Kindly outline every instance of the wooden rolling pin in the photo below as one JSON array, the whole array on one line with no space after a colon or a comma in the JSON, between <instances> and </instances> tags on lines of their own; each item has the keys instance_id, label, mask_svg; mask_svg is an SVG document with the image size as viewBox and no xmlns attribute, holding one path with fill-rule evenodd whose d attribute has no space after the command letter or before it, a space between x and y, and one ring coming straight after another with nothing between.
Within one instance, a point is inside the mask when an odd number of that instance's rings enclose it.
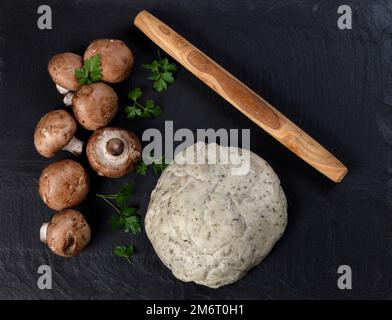
<instances>
[{"instance_id":1,"label":"wooden rolling pin","mask_svg":"<svg viewBox=\"0 0 392 320\"><path fill-rule=\"evenodd\" d=\"M326 176L335 182L340 182L349 170L326 149L262 98L240 81L185 39L147 11L142 11L136 16L134 24L154 42L187 69L254 122L302 159Z\"/></svg>"}]
</instances>

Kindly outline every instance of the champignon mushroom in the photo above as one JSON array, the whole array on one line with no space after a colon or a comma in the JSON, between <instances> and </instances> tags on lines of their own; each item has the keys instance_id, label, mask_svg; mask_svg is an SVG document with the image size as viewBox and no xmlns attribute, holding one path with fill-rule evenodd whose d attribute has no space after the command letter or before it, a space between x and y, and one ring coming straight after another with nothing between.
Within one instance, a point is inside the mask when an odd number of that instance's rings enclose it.
<instances>
[{"instance_id":1,"label":"champignon mushroom","mask_svg":"<svg viewBox=\"0 0 392 320\"><path fill-rule=\"evenodd\" d=\"M118 178L133 170L136 165L141 159L141 144L135 134L124 129L111 127L107 127L95 131L87 143L86 151L88 160L91 166L99 175L111 178Z\"/></svg>"},{"instance_id":2,"label":"champignon mushroom","mask_svg":"<svg viewBox=\"0 0 392 320\"><path fill-rule=\"evenodd\" d=\"M81 86L72 98L72 105L74 113L77 120L85 129L94 130L104 127L114 118L118 110L118 98L116 92L108 85L101 82Z\"/></svg>"},{"instance_id":3,"label":"champignon mushroom","mask_svg":"<svg viewBox=\"0 0 392 320\"><path fill-rule=\"evenodd\" d=\"M118 83L124 81L129 75L133 66L134 60L132 52L122 40L104 39L97 39L88 46L84 54L84 60L86 60L93 56L98 54L101 56L102 76L101 80L110 83Z\"/></svg>"},{"instance_id":4,"label":"champignon mushroom","mask_svg":"<svg viewBox=\"0 0 392 320\"><path fill-rule=\"evenodd\" d=\"M80 155L83 148L83 142L77 139L74 135L77 129L77 124L73 117L67 112L61 109L59 110L51 111L41 118L35 130L34 137L34 143L37 151L43 156L49 158L53 157L59 150L66 150L76 155Z\"/></svg>"},{"instance_id":5,"label":"champignon mushroom","mask_svg":"<svg viewBox=\"0 0 392 320\"><path fill-rule=\"evenodd\" d=\"M86 247L90 240L91 234L90 228L83 215L78 211L71 209L66 209L55 214L50 221L43 224L40 229L40 241L44 243L56 254L63 257L72 257L77 255Z\"/></svg>"},{"instance_id":6,"label":"champignon mushroom","mask_svg":"<svg viewBox=\"0 0 392 320\"><path fill-rule=\"evenodd\" d=\"M87 196L89 189L89 178L84 168L78 163L72 160L63 160L52 163L43 170L39 179L39 194L41 198L48 207L57 211L76 206L82 202Z\"/></svg>"},{"instance_id":7,"label":"champignon mushroom","mask_svg":"<svg viewBox=\"0 0 392 320\"><path fill-rule=\"evenodd\" d=\"M75 69L82 68L83 64L83 60L82 57L76 54L68 52L64 52L56 55L51 58L48 64L48 70L51 77L53 81L56 85L57 90L62 94L66 94L70 91L75 91L78 89L79 85L78 81L75 75Z\"/></svg>"}]
</instances>

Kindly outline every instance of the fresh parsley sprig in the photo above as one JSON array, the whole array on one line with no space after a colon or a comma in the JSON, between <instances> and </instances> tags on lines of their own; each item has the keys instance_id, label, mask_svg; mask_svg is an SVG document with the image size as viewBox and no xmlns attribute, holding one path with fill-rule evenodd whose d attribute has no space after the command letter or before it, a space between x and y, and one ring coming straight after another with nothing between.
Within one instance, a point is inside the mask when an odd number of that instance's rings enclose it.
<instances>
[{"instance_id":1,"label":"fresh parsley sprig","mask_svg":"<svg viewBox=\"0 0 392 320\"><path fill-rule=\"evenodd\" d=\"M131 245L118 245L114 247L114 252L116 256L125 258L131 265L131 259L133 256L135 252L135 250L133 246Z\"/></svg>"},{"instance_id":2,"label":"fresh parsley sprig","mask_svg":"<svg viewBox=\"0 0 392 320\"><path fill-rule=\"evenodd\" d=\"M151 64L144 64L143 67L151 72L148 79L153 81L153 87L156 91L160 92L164 91L168 88L168 84L171 84L175 82L174 78L173 73L178 71L178 67L175 63L171 63L168 58L161 58L160 52L158 49L158 59L154 59Z\"/></svg>"},{"instance_id":3,"label":"fresh parsley sprig","mask_svg":"<svg viewBox=\"0 0 392 320\"><path fill-rule=\"evenodd\" d=\"M142 159L137 166L136 165L135 172L143 176L145 176L147 174L148 166Z\"/></svg>"},{"instance_id":4,"label":"fresh parsley sprig","mask_svg":"<svg viewBox=\"0 0 392 320\"><path fill-rule=\"evenodd\" d=\"M166 169L169 164L165 162L165 157L163 156L159 161L155 161L152 163L153 169L155 174L160 174ZM136 168L135 171L135 172L139 174L144 176L147 174L148 168L149 164L148 166L142 159Z\"/></svg>"},{"instance_id":5,"label":"fresh parsley sprig","mask_svg":"<svg viewBox=\"0 0 392 320\"><path fill-rule=\"evenodd\" d=\"M156 175L160 174L166 169L169 164L165 163L165 160L163 156L162 159L162 160L158 162L154 162L153 165L153 169Z\"/></svg>"},{"instance_id":6,"label":"fresh parsley sprig","mask_svg":"<svg viewBox=\"0 0 392 320\"><path fill-rule=\"evenodd\" d=\"M159 105L155 105L153 100L147 100L144 105L143 105L137 101L141 98L143 94L141 88L134 88L130 93L129 91L128 98L133 101L133 105L129 105L124 108L125 113L127 118L131 120L144 118L157 117L161 114L161 109Z\"/></svg>"},{"instance_id":7,"label":"fresh parsley sprig","mask_svg":"<svg viewBox=\"0 0 392 320\"><path fill-rule=\"evenodd\" d=\"M101 79L102 75L101 56L97 54L84 61L84 64L82 68L79 68L75 70L75 75L80 85L89 84L91 84L97 82Z\"/></svg>"},{"instance_id":8,"label":"fresh parsley sprig","mask_svg":"<svg viewBox=\"0 0 392 320\"><path fill-rule=\"evenodd\" d=\"M140 217L136 213L138 208L132 207L125 207L126 202L130 199L133 194L134 190L133 184L129 184L120 189L120 193L114 194L97 194L96 196L102 199L116 211L116 214L112 215L109 221L111 225L113 230L123 230L126 232L130 232L137 236L141 231L141 221Z\"/></svg>"}]
</instances>

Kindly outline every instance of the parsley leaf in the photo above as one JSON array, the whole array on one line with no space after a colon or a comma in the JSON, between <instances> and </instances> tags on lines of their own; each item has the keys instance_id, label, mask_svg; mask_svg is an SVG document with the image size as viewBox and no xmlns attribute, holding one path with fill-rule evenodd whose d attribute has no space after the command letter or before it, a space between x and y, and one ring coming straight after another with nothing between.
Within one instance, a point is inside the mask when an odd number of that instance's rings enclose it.
<instances>
[{"instance_id":1,"label":"parsley leaf","mask_svg":"<svg viewBox=\"0 0 392 320\"><path fill-rule=\"evenodd\" d=\"M100 80L102 75L101 56L97 54L84 61L84 64L82 68L79 68L75 70L75 75L78 80L79 84L81 85L94 83Z\"/></svg>"},{"instance_id":2,"label":"parsley leaf","mask_svg":"<svg viewBox=\"0 0 392 320\"><path fill-rule=\"evenodd\" d=\"M125 218L125 224L124 228L126 232L131 232L135 235L137 235L141 232L140 217L135 215L131 215L131 216Z\"/></svg>"},{"instance_id":3,"label":"parsley leaf","mask_svg":"<svg viewBox=\"0 0 392 320\"><path fill-rule=\"evenodd\" d=\"M153 163L153 167L155 174L160 174L167 168L168 164L166 163L165 162L165 158L163 157L158 161Z\"/></svg>"},{"instance_id":4,"label":"parsley leaf","mask_svg":"<svg viewBox=\"0 0 392 320\"><path fill-rule=\"evenodd\" d=\"M159 105L155 105L153 100L147 100L144 106L138 102L139 99L143 94L140 88L134 88L130 93L129 91L128 98L133 101L133 105L129 105L124 108L124 112L126 113L126 117L131 120L136 119L155 117L158 117L161 113L161 109Z\"/></svg>"},{"instance_id":5,"label":"parsley leaf","mask_svg":"<svg viewBox=\"0 0 392 320\"><path fill-rule=\"evenodd\" d=\"M135 250L133 246L131 245L125 246L127 245L118 245L114 247L114 252L117 257L122 257L126 258L129 263L131 264L131 259L133 256L135 252Z\"/></svg>"},{"instance_id":6,"label":"parsley leaf","mask_svg":"<svg viewBox=\"0 0 392 320\"><path fill-rule=\"evenodd\" d=\"M166 90L167 88L167 83L161 78L159 79L153 83L153 87L156 91L161 92Z\"/></svg>"},{"instance_id":7,"label":"parsley leaf","mask_svg":"<svg viewBox=\"0 0 392 320\"><path fill-rule=\"evenodd\" d=\"M121 215L124 217L130 217L135 215L137 210L137 208L131 207L127 208L125 208L121 209Z\"/></svg>"},{"instance_id":8,"label":"parsley leaf","mask_svg":"<svg viewBox=\"0 0 392 320\"><path fill-rule=\"evenodd\" d=\"M166 71L166 73L165 71L162 75L162 79L168 83L174 83L174 81L175 81L173 76L171 72Z\"/></svg>"},{"instance_id":9,"label":"parsley leaf","mask_svg":"<svg viewBox=\"0 0 392 320\"><path fill-rule=\"evenodd\" d=\"M142 95L142 92L140 88L134 88L130 93L129 91L128 98L131 100L136 102Z\"/></svg>"},{"instance_id":10,"label":"parsley leaf","mask_svg":"<svg viewBox=\"0 0 392 320\"><path fill-rule=\"evenodd\" d=\"M153 87L156 91L160 92L164 91L168 88L168 84L171 84L175 82L175 80L173 76L173 72L177 72L178 68L176 64L169 62L168 58L161 58L159 50L158 51L158 59L154 59L151 64L144 64L143 66L145 69L150 71L150 76L149 74L148 79L153 81Z\"/></svg>"},{"instance_id":11,"label":"parsley leaf","mask_svg":"<svg viewBox=\"0 0 392 320\"><path fill-rule=\"evenodd\" d=\"M129 183L120 189L120 191L116 196L116 203L121 207L123 206L126 201L130 199L134 192L134 185L133 183Z\"/></svg>"},{"instance_id":12,"label":"parsley leaf","mask_svg":"<svg viewBox=\"0 0 392 320\"><path fill-rule=\"evenodd\" d=\"M154 173L158 175L159 174L160 174L167 168L169 164L165 162L165 158L164 155L161 159L152 163ZM148 169L148 165L143 161L141 161L136 168L136 170L135 172L141 175L146 175Z\"/></svg>"},{"instance_id":13,"label":"parsley leaf","mask_svg":"<svg viewBox=\"0 0 392 320\"><path fill-rule=\"evenodd\" d=\"M135 172L143 176L145 176L147 172L148 166L143 160L141 160L136 168Z\"/></svg>"},{"instance_id":14,"label":"parsley leaf","mask_svg":"<svg viewBox=\"0 0 392 320\"><path fill-rule=\"evenodd\" d=\"M96 196L102 199L117 212L110 217L109 222L113 230L123 230L126 232L130 232L135 235L138 235L142 230L141 223L141 219L136 213L138 208L132 207L125 207L126 202L131 198L134 192L134 186L131 182L121 188L119 193L111 194L97 194ZM135 252L135 248L131 245L118 245L114 247L114 251L115 255L119 257L124 257L131 265L131 259Z\"/></svg>"},{"instance_id":15,"label":"parsley leaf","mask_svg":"<svg viewBox=\"0 0 392 320\"><path fill-rule=\"evenodd\" d=\"M125 220L124 219L121 215L115 214L110 217L109 222L111 226L113 231L119 230L124 228L125 224Z\"/></svg>"},{"instance_id":16,"label":"parsley leaf","mask_svg":"<svg viewBox=\"0 0 392 320\"><path fill-rule=\"evenodd\" d=\"M134 192L134 186L131 182L121 188L119 193L115 194L97 194L97 198L98 197L102 199L116 211L116 213L110 217L109 222L113 230L123 230L126 232L132 231L131 232L136 235L141 232L141 222L140 218L136 213L138 208L132 207L125 207L126 202L130 199Z\"/></svg>"}]
</instances>

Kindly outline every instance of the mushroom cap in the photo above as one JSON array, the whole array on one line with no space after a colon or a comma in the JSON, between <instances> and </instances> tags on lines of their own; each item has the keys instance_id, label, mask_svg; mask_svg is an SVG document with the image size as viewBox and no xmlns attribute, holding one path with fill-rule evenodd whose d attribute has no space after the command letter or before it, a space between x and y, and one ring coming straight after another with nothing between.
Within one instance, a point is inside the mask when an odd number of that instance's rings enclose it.
<instances>
[{"instance_id":1,"label":"mushroom cap","mask_svg":"<svg viewBox=\"0 0 392 320\"><path fill-rule=\"evenodd\" d=\"M79 85L78 81L75 75L75 69L82 68L83 64L83 60L81 56L70 52L66 52L55 55L51 58L48 64L48 71L54 83L62 87L71 91L75 91L78 89Z\"/></svg>"},{"instance_id":2,"label":"mushroom cap","mask_svg":"<svg viewBox=\"0 0 392 320\"><path fill-rule=\"evenodd\" d=\"M101 82L81 86L72 99L72 105L75 117L80 124L86 129L91 130L95 130L103 127L110 123L110 121L114 118L118 111L118 98L116 92L108 85Z\"/></svg>"},{"instance_id":3,"label":"mushroom cap","mask_svg":"<svg viewBox=\"0 0 392 320\"><path fill-rule=\"evenodd\" d=\"M43 170L39 179L39 194L41 198L49 208L56 210L61 210L78 205L86 198L89 190L89 178L84 168L78 163L72 160L66 159L50 164Z\"/></svg>"},{"instance_id":4,"label":"mushroom cap","mask_svg":"<svg viewBox=\"0 0 392 320\"><path fill-rule=\"evenodd\" d=\"M124 81L129 75L133 66L134 60L133 54L132 52L123 41L110 39L96 39L87 48L84 54L84 61L91 57L98 54L101 56L102 76L101 80L110 83L118 83Z\"/></svg>"},{"instance_id":5,"label":"mushroom cap","mask_svg":"<svg viewBox=\"0 0 392 320\"><path fill-rule=\"evenodd\" d=\"M43 156L49 158L53 157L53 156L71 141L77 129L77 124L73 117L66 111L59 109L60 110L55 110L48 113L42 117L36 127L34 134L34 143L37 151Z\"/></svg>"},{"instance_id":6,"label":"mushroom cap","mask_svg":"<svg viewBox=\"0 0 392 320\"><path fill-rule=\"evenodd\" d=\"M129 131L124 129L112 127L107 127L95 131L88 141L86 151L88 160L91 166L99 175L111 178L118 178L133 170L141 158L141 150L142 150L140 142L136 135ZM107 150L111 148L114 147L114 150ZM118 154L117 150L123 151ZM122 142L120 146L118 141Z\"/></svg>"},{"instance_id":7,"label":"mushroom cap","mask_svg":"<svg viewBox=\"0 0 392 320\"><path fill-rule=\"evenodd\" d=\"M66 209L55 214L52 218L47 228L47 235L46 242L49 248L56 254L65 257L72 257L78 254L86 247L90 240L91 235L91 231L89 226L83 215L78 211L71 209Z\"/></svg>"}]
</instances>

